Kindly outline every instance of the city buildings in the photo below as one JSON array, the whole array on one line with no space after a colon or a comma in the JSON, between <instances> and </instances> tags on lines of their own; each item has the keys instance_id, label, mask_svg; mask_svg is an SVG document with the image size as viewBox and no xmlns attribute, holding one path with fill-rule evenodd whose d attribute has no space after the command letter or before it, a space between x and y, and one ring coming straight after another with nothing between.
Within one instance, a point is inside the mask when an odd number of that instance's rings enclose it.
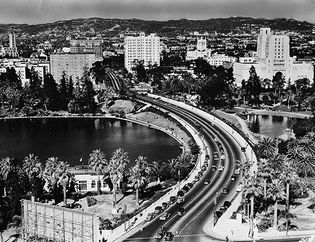
<instances>
[{"instance_id":1,"label":"city buildings","mask_svg":"<svg viewBox=\"0 0 315 242\"><path fill-rule=\"evenodd\" d=\"M100 38L80 38L76 39L71 39L70 42L70 53L94 53L96 54L96 58L101 58L102 56L102 50L101 45L103 42L104 41Z\"/></svg>"},{"instance_id":2,"label":"city buildings","mask_svg":"<svg viewBox=\"0 0 315 242\"><path fill-rule=\"evenodd\" d=\"M202 58L206 60L209 64L213 66L217 66L224 65L224 63L232 63L236 60L234 59L236 58L228 56L224 54L219 54L217 53L211 54L212 50L207 48L207 35L202 35L194 33L197 37L197 43L195 48L191 50L187 50L186 56L186 60L194 60L200 58Z\"/></svg>"},{"instance_id":3,"label":"city buildings","mask_svg":"<svg viewBox=\"0 0 315 242\"><path fill-rule=\"evenodd\" d=\"M234 75L237 85L241 85L242 79L247 80L249 77L249 71L252 65L255 67L257 75L263 79L267 78L271 80L277 72L281 72L284 76L286 81L290 80L292 84L295 80L303 78L307 78L312 81L314 77L314 68L311 62L307 62L299 61L295 58L290 56L290 43L289 36L285 35L275 35L271 34L270 28L261 28L257 40L257 55L253 57L247 57L239 58L239 61L234 63L233 67Z\"/></svg>"},{"instance_id":4,"label":"city buildings","mask_svg":"<svg viewBox=\"0 0 315 242\"><path fill-rule=\"evenodd\" d=\"M16 44L16 36L14 32L12 31L11 30L8 34L9 42L9 46L4 46L0 45L0 56L4 56L15 57L13 58L18 57L18 52Z\"/></svg>"},{"instance_id":5,"label":"city buildings","mask_svg":"<svg viewBox=\"0 0 315 242\"><path fill-rule=\"evenodd\" d=\"M60 82L59 81L62 77L63 72L65 72L68 77L72 76L73 79L80 78L82 77L84 67L91 68L93 63L97 61L96 54L94 53L58 53L50 55L50 63L51 73L56 81L56 82Z\"/></svg>"},{"instance_id":6,"label":"city buildings","mask_svg":"<svg viewBox=\"0 0 315 242\"><path fill-rule=\"evenodd\" d=\"M125 37L125 67L130 73L136 64L136 63L142 61L144 66L146 67L151 64L152 65L157 64L159 67L160 63L160 39L156 34L151 34L147 36L143 33L138 36L129 36Z\"/></svg>"}]
</instances>

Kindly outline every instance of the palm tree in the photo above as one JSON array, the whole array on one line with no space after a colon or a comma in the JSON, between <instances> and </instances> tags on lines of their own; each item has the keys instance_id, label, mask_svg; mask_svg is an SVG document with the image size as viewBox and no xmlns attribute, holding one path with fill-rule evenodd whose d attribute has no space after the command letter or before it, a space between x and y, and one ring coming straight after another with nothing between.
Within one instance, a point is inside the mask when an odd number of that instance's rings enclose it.
<instances>
[{"instance_id":1,"label":"palm tree","mask_svg":"<svg viewBox=\"0 0 315 242\"><path fill-rule=\"evenodd\" d=\"M263 193L264 205L264 209L266 209L266 205L267 187L267 182L272 180L273 176L272 170L269 165L267 160L265 159L260 159L258 162L258 169L257 174L258 172L258 177L262 179L263 181Z\"/></svg>"},{"instance_id":2,"label":"palm tree","mask_svg":"<svg viewBox=\"0 0 315 242\"><path fill-rule=\"evenodd\" d=\"M285 199L286 197L284 190L284 186L282 181L279 179L274 179L270 185L267 191L267 197L271 199L275 202L274 207L274 228L276 229L278 228L277 224L278 220L277 212L278 206L278 201Z\"/></svg>"},{"instance_id":3,"label":"palm tree","mask_svg":"<svg viewBox=\"0 0 315 242\"><path fill-rule=\"evenodd\" d=\"M2 158L0 164L0 179L5 183L6 183L9 175L14 169L13 159L12 159L8 157L4 157L6 158ZM6 185L4 185L4 196L8 195L7 194Z\"/></svg>"},{"instance_id":4,"label":"palm tree","mask_svg":"<svg viewBox=\"0 0 315 242\"><path fill-rule=\"evenodd\" d=\"M155 177L156 177L158 185L160 183L160 179L162 175L165 171L164 167L162 162L158 162L154 161L150 164L150 176Z\"/></svg>"},{"instance_id":5,"label":"palm tree","mask_svg":"<svg viewBox=\"0 0 315 242\"><path fill-rule=\"evenodd\" d=\"M89 156L89 165L92 169L97 175L97 191L99 195L101 194L100 181L100 175L104 172L106 165L107 167L108 162L105 158L105 154L99 149L95 150L93 150L91 154Z\"/></svg>"},{"instance_id":6,"label":"palm tree","mask_svg":"<svg viewBox=\"0 0 315 242\"><path fill-rule=\"evenodd\" d=\"M251 202L250 223L251 221L251 231L253 234L253 228L254 210L254 199L262 194L262 190L260 186L260 185L255 177L251 177L248 181L248 183L244 186L244 190L243 190L245 197L249 197Z\"/></svg>"},{"instance_id":7,"label":"palm tree","mask_svg":"<svg viewBox=\"0 0 315 242\"><path fill-rule=\"evenodd\" d=\"M67 162L61 161L60 162L58 165L57 171L58 177L58 182L63 188L63 201L65 206L67 203L66 194L67 188L69 184L69 177L70 175L68 170L69 166L69 164Z\"/></svg>"},{"instance_id":8,"label":"palm tree","mask_svg":"<svg viewBox=\"0 0 315 242\"><path fill-rule=\"evenodd\" d=\"M129 158L128 153L123 150L124 149L119 148L114 151L110 159L108 164L105 169L105 173L109 173L113 186L113 208L115 208L116 204L116 193L117 185L118 181L122 180L124 172L126 167L129 162Z\"/></svg>"},{"instance_id":9,"label":"palm tree","mask_svg":"<svg viewBox=\"0 0 315 242\"><path fill-rule=\"evenodd\" d=\"M263 158L267 158L267 159L272 157L276 155L278 151L277 147L277 143L275 139L265 138L261 139L257 145L257 150L259 157Z\"/></svg>"},{"instance_id":10,"label":"palm tree","mask_svg":"<svg viewBox=\"0 0 315 242\"><path fill-rule=\"evenodd\" d=\"M43 173L43 177L45 181L45 187L46 187L48 191L52 192L55 188L58 182L58 176L57 171L59 162L60 162L58 158L56 157L49 157L46 161Z\"/></svg>"},{"instance_id":11,"label":"palm tree","mask_svg":"<svg viewBox=\"0 0 315 242\"><path fill-rule=\"evenodd\" d=\"M177 175L178 174L179 166L180 165L178 159L174 158L173 158L169 160L168 161L168 166L170 170L170 172L172 176L173 177Z\"/></svg>"},{"instance_id":12,"label":"palm tree","mask_svg":"<svg viewBox=\"0 0 315 242\"><path fill-rule=\"evenodd\" d=\"M25 157L23 161L22 168L25 173L27 176L30 183L31 188L32 187L31 191L33 196L36 198L36 196L38 193L38 191L36 191L36 183L40 182L41 183L42 182L43 170L42 164L39 159L38 157L33 154L29 154L29 155Z\"/></svg>"},{"instance_id":13,"label":"palm tree","mask_svg":"<svg viewBox=\"0 0 315 242\"><path fill-rule=\"evenodd\" d=\"M141 156L137 156L139 157L135 160L136 165L131 168L130 170L130 174L129 179L132 183L136 190L136 202L138 206L139 204L139 189L142 188L142 189L145 187L146 183L146 179L147 175L149 172L149 166L146 160L146 157Z\"/></svg>"}]
</instances>

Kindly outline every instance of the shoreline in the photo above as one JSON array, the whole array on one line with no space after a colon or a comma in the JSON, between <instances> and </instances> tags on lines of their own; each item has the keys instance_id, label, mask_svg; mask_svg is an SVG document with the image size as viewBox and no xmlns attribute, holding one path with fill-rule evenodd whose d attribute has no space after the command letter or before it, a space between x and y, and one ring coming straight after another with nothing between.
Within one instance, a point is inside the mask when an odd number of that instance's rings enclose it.
<instances>
[{"instance_id":1,"label":"shoreline","mask_svg":"<svg viewBox=\"0 0 315 242\"><path fill-rule=\"evenodd\" d=\"M313 115L305 113L291 112L281 111L277 111L261 109L256 109L246 108L236 107L235 109L237 114L246 115L252 115L250 114L257 115L263 115L278 116L294 118L305 119L309 119L314 116ZM246 110L248 111L246 113L242 113Z\"/></svg>"}]
</instances>

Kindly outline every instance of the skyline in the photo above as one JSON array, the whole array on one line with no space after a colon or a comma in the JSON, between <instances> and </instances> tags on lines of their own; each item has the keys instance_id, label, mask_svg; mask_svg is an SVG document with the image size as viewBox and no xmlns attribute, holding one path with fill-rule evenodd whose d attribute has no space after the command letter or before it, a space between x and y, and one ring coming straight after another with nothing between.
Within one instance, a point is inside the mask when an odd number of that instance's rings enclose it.
<instances>
[{"instance_id":1,"label":"skyline","mask_svg":"<svg viewBox=\"0 0 315 242\"><path fill-rule=\"evenodd\" d=\"M88 3L84 0L25 0L22 2L19 0L2 0L0 11L0 24L38 24L78 18L89 18L93 17L126 19L135 18L146 20L156 20L165 21L186 18L186 19L199 20L214 18L237 16L272 19L275 18L293 18L299 20L306 21L315 24L315 0L222 0L218 2L214 0L199 0L195 1L187 0L154 0L90 0Z\"/></svg>"}]
</instances>

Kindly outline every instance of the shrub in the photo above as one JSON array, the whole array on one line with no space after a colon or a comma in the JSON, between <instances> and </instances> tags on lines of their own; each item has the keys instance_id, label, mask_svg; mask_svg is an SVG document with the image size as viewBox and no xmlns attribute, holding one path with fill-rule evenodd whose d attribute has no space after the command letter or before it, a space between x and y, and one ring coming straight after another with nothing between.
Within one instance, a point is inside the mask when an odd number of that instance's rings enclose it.
<instances>
[{"instance_id":1,"label":"shrub","mask_svg":"<svg viewBox=\"0 0 315 242\"><path fill-rule=\"evenodd\" d=\"M87 197L87 201L88 207L93 206L97 204L97 200L93 197Z\"/></svg>"}]
</instances>

